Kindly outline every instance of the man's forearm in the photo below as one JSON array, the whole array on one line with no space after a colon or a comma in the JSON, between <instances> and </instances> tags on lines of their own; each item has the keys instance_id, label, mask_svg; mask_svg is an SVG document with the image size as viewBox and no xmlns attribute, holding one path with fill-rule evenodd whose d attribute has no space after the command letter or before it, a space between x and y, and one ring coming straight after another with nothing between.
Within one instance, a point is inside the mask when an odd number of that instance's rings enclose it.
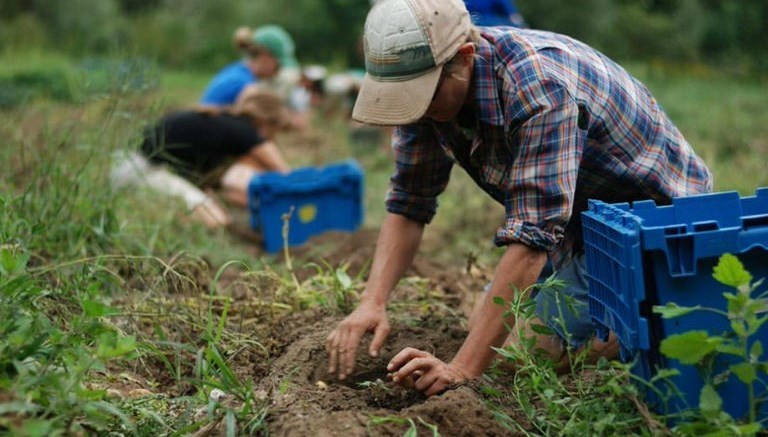
<instances>
[{"instance_id":1,"label":"man's forearm","mask_svg":"<svg viewBox=\"0 0 768 437\"><path fill-rule=\"evenodd\" d=\"M424 226L420 223L399 215L388 213L384 220L379 236L371 270L365 291L361 297L361 303L382 306L386 305L389 294L411 264L420 244Z\"/></svg>"},{"instance_id":2,"label":"man's forearm","mask_svg":"<svg viewBox=\"0 0 768 437\"><path fill-rule=\"evenodd\" d=\"M546 261L546 253L532 249L524 245L516 244L509 246L499 263L496 270L491 290L485 295L482 310L474 322L467 338L452 362L464 371L467 377L476 377L481 375L493 360L495 353L491 348L502 346L509 333L504 323L506 321L509 326L514 326L514 318L503 319L505 307L493 303L493 297L502 297L506 303L513 299L516 292L521 291L533 284L540 274Z\"/></svg>"}]
</instances>

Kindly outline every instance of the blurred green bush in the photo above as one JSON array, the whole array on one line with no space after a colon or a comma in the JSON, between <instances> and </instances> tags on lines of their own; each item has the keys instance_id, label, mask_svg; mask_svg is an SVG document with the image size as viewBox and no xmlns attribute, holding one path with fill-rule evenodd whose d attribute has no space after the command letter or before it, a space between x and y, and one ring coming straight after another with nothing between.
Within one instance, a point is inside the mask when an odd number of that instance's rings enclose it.
<instances>
[{"instance_id":1,"label":"blurred green bush","mask_svg":"<svg viewBox=\"0 0 768 437\"><path fill-rule=\"evenodd\" d=\"M295 36L300 61L335 65L341 67L360 67L360 33L370 4L368 0L293 0L286 2L262 0L100 0L0 0L0 50L53 49L76 55L113 53L117 51L140 55L169 66L205 70L218 68L237 56L230 39L236 26L275 23L285 26ZM764 0L584 0L577 2L562 0L518 0L517 4L532 27L560 32L576 37L619 59L647 60L651 59L672 62L705 62L724 65L733 70L768 72L768 57L764 56L763 45L768 38L768 3Z\"/></svg>"}]
</instances>

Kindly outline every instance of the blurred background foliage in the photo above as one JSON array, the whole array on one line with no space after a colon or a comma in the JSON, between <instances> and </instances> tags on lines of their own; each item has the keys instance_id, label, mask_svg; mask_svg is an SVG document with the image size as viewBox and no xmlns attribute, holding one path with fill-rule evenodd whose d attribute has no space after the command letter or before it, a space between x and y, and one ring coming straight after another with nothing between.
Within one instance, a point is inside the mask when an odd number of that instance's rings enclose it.
<instances>
[{"instance_id":1,"label":"blurred background foliage","mask_svg":"<svg viewBox=\"0 0 768 437\"><path fill-rule=\"evenodd\" d=\"M167 67L201 70L215 69L231 61L235 54L231 44L231 33L240 25L255 26L271 22L283 25L295 36L300 61L344 68L361 66L359 35L369 6L369 0L293 0L280 2L272 0L41 0L0 0L0 51L52 50L74 56L106 54L140 55ZM768 71L768 58L763 50L768 37L768 0L581 0L577 2L565 0L518 0L517 4L532 27L565 33L591 44L617 60L629 60L711 64L730 71L762 74Z\"/></svg>"}]
</instances>

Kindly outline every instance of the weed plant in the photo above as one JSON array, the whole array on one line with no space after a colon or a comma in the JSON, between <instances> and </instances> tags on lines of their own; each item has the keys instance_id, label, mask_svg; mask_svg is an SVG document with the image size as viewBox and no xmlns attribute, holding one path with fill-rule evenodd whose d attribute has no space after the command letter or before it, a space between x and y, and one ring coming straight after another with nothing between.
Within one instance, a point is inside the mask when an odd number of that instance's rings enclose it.
<instances>
[{"instance_id":1,"label":"weed plant","mask_svg":"<svg viewBox=\"0 0 768 437\"><path fill-rule=\"evenodd\" d=\"M0 367L0 432L15 435L72 435L113 431L142 435L158 435L148 429L178 431L178 423L145 409L131 408L143 402L108 396L109 383L117 374L153 361L167 362L167 369L180 370L179 362L165 353L168 348L197 357L198 374L176 374L200 393L197 404L210 404L210 414L194 422L198 428L221 420L231 432L233 426L254 433L262 426L266 411L249 386L234 375L221 347L236 337L227 330L227 311L209 311L202 342L177 343L161 336L151 337L130 322L138 317L132 311L144 292L205 291L210 262L185 251L213 254L213 260L236 257L242 250L222 251L222 243L212 243L211 236L173 209L156 208L156 200L147 192L116 192L110 189L107 178L112 150L131 147L154 108L147 95L118 90L97 98L89 97L83 109L44 100L6 112L0 123L0 134L7 141L0 150ZM208 400L208 393L217 386L236 397L232 404ZM239 255L255 266L253 258ZM146 422L147 429L135 425Z\"/></svg>"},{"instance_id":2,"label":"weed plant","mask_svg":"<svg viewBox=\"0 0 768 437\"><path fill-rule=\"evenodd\" d=\"M766 298L768 291L758 292L765 279L755 280L735 255L723 254L714 269L713 277L720 283L735 291L722 293L727 302L726 310L699 305L692 307L682 307L671 303L664 306L654 307L654 311L666 319L672 319L698 312L714 313L730 321L731 331L720 334L701 330L696 330L670 335L661 342L660 351L668 358L676 360L685 365L695 366L704 381L699 396L698 408L680 412L674 419L682 422L674 428L682 435L754 435L764 429L765 418L757 417L764 403L768 366L759 332L768 320L766 313ZM724 400L717 391L718 386L732 375L744 385L744 390L740 395L746 398L748 409L747 418L742 422L737 421L724 410ZM728 364L722 375L714 371L716 362ZM678 372L666 372L669 377ZM732 396L740 396L736 393L728 393Z\"/></svg>"},{"instance_id":3,"label":"weed plant","mask_svg":"<svg viewBox=\"0 0 768 437\"><path fill-rule=\"evenodd\" d=\"M612 364L602 358L595 366L586 363L586 353L576 354L566 348L569 373L562 376L560 366L546 358L543 351L537 349L535 336L525 334L524 321L531 320L534 315L534 303L530 296L534 292L551 292L557 295L565 284L551 276L546 282L532 286L520 293L509 303L499 297L494 303L505 306L504 319L518 321L514 327L508 325L509 332L515 329L520 340L496 349L501 359L484 377L487 382L482 388L491 409L501 425L513 433L532 436L632 435L650 435L662 432L663 428L647 411L638 398L638 391L628 383L628 366ZM551 328L539 325L530 325L536 335L553 335Z\"/></svg>"},{"instance_id":4,"label":"weed plant","mask_svg":"<svg viewBox=\"0 0 768 437\"><path fill-rule=\"evenodd\" d=\"M79 302L80 308L72 307L72 300L56 296L67 289L52 288L29 268L30 253L19 246L0 246L0 289L2 300L0 307L0 399L0 427L14 434L40 436L74 434L103 430L112 418L118 418L125 430L134 429L131 421L119 410L105 400L105 390L89 388L87 382L94 372L104 372L109 361L134 356L136 349L135 337L124 335L106 319L120 312L102 302L102 279L96 274L83 273L75 278L83 288L76 291L75 301Z\"/></svg>"}]
</instances>

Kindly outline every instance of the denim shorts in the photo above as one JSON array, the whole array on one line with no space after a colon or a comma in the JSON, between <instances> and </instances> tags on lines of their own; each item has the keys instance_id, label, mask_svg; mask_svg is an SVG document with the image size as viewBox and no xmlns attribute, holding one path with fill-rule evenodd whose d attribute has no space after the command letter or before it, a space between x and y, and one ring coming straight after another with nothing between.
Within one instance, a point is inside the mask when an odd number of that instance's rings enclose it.
<instances>
[{"instance_id":1,"label":"denim shorts","mask_svg":"<svg viewBox=\"0 0 768 437\"><path fill-rule=\"evenodd\" d=\"M539 288L533 298L535 303L535 314L567 344L576 349L595 335L595 328L590 317L588 301L588 285L586 275L586 264L584 252L576 254L555 272L556 279L562 281L565 286L556 288L543 287Z\"/></svg>"}]
</instances>

